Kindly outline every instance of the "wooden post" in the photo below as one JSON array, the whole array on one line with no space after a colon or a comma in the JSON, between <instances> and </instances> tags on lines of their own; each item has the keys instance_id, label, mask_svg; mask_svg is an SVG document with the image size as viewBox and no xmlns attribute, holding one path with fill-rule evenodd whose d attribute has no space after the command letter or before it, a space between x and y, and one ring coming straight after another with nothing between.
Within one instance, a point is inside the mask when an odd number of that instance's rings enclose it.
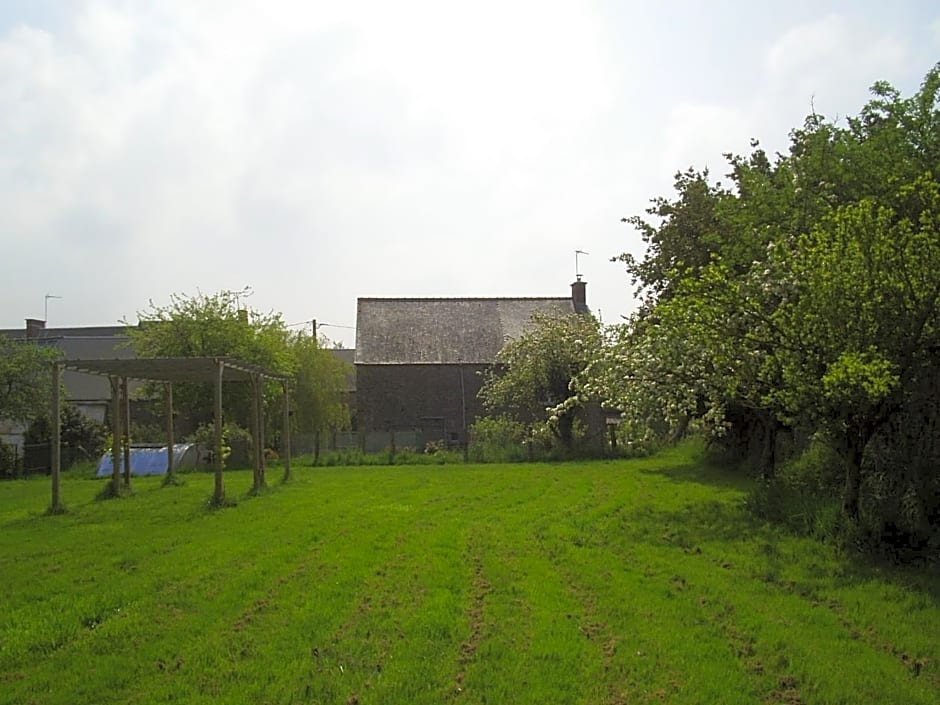
<instances>
[{"instance_id":1,"label":"wooden post","mask_svg":"<svg viewBox=\"0 0 940 705\"><path fill-rule=\"evenodd\" d=\"M167 445L167 468L166 481L169 482L173 480L174 466L174 434L173 411L173 387L171 382L165 383L165 411L167 419L166 423Z\"/></svg>"},{"instance_id":2,"label":"wooden post","mask_svg":"<svg viewBox=\"0 0 940 705\"><path fill-rule=\"evenodd\" d=\"M127 377L121 377L122 411L124 415L122 422L122 426L124 442L123 456L124 458L124 486L129 489L131 485L131 451L130 446L131 442L130 433L130 409Z\"/></svg>"},{"instance_id":3,"label":"wooden post","mask_svg":"<svg viewBox=\"0 0 940 705\"><path fill-rule=\"evenodd\" d=\"M258 491L262 485L261 474L261 469L259 447L260 438L258 418L258 407L257 400L259 383L258 382L258 375L252 374L250 380L251 395L250 414L252 453L251 452L253 475L253 490Z\"/></svg>"},{"instance_id":4,"label":"wooden post","mask_svg":"<svg viewBox=\"0 0 940 705\"><path fill-rule=\"evenodd\" d=\"M224 492L222 472L223 465L222 448L222 385L224 366L222 360L216 360L217 372L215 383L215 436L214 457L215 485L214 500L217 505L221 505L224 500Z\"/></svg>"},{"instance_id":5,"label":"wooden post","mask_svg":"<svg viewBox=\"0 0 940 705\"><path fill-rule=\"evenodd\" d=\"M112 491L115 496L119 496L120 490L121 439L122 438L121 423L120 383L118 377L110 376L109 378L112 394L112 462L113 466L112 471Z\"/></svg>"},{"instance_id":6,"label":"wooden post","mask_svg":"<svg viewBox=\"0 0 940 705\"><path fill-rule=\"evenodd\" d=\"M258 393L257 397L258 419L258 439L260 482L262 487L266 485L266 476L265 457L264 453L265 447L265 426L264 403L264 380L259 375L258 380Z\"/></svg>"},{"instance_id":7,"label":"wooden post","mask_svg":"<svg viewBox=\"0 0 940 705\"><path fill-rule=\"evenodd\" d=\"M282 453L284 465L284 481L290 480L291 470L291 449L290 426L290 407L289 384L286 380L283 383L283 389L284 393L283 398L284 403L283 416L283 433Z\"/></svg>"},{"instance_id":8,"label":"wooden post","mask_svg":"<svg viewBox=\"0 0 940 705\"><path fill-rule=\"evenodd\" d=\"M52 392L51 415L52 434L51 445L51 478L52 488L51 513L57 513L62 510L60 499L61 440L60 397L60 367L58 362L52 362Z\"/></svg>"}]
</instances>

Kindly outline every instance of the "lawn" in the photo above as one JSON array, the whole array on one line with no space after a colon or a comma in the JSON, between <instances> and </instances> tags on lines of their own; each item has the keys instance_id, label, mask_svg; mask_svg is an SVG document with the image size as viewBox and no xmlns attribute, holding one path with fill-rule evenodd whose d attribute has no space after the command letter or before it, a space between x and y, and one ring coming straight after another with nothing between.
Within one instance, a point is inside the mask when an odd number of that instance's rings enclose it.
<instances>
[{"instance_id":1,"label":"lawn","mask_svg":"<svg viewBox=\"0 0 940 705\"><path fill-rule=\"evenodd\" d=\"M791 536L753 519L743 506L748 480L700 461L693 445L642 460L560 464L346 468L295 467L295 479L249 498L250 471L228 471L225 485L236 506L210 510L211 475L187 475L183 486L161 487L159 478L138 478L133 497L96 502L102 482L72 477L62 483L69 514L45 517L50 487L41 479L0 483L0 703L492 703L940 703L940 579L911 569L875 567L813 541Z\"/></svg>"}]
</instances>

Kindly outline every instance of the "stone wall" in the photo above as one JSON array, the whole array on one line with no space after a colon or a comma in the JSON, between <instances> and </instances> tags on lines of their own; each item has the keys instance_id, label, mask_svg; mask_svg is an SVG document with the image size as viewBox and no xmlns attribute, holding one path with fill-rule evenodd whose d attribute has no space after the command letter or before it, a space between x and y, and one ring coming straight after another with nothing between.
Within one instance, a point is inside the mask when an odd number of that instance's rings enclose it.
<instances>
[{"instance_id":1,"label":"stone wall","mask_svg":"<svg viewBox=\"0 0 940 705\"><path fill-rule=\"evenodd\" d=\"M357 366L357 422L360 431L420 431L425 438L435 437L460 446L466 442L466 428L485 412L477 395L482 384L486 365L361 365Z\"/></svg>"}]
</instances>

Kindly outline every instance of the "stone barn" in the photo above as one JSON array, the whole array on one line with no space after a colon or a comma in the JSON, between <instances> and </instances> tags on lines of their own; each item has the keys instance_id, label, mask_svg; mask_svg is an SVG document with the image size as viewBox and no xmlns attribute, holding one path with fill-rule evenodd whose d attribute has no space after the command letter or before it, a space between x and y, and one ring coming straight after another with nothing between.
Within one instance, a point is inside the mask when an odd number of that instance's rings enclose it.
<instances>
[{"instance_id":1,"label":"stone barn","mask_svg":"<svg viewBox=\"0 0 940 705\"><path fill-rule=\"evenodd\" d=\"M584 281L572 283L572 297L520 298L360 298L358 302L355 358L358 426L360 432L417 432L424 440L441 439L453 446L467 443L469 425L485 412L478 396L485 372L491 367L504 344L522 333L534 314L559 315L587 312Z\"/></svg>"}]
</instances>

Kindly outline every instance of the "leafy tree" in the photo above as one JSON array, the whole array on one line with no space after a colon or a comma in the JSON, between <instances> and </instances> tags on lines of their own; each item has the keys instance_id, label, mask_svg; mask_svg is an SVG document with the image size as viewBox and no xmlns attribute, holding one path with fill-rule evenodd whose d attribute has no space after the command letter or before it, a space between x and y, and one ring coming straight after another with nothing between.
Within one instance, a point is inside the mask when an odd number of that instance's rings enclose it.
<instances>
[{"instance_id":1,"label":"leafy tree","mask_svg":"<svg viewBox=\"0 0 940 705\"><path fill-rule=\"evenodd\" d=\"M51 403L52 382L51 363L62 355L57 349L38 345L32 342L11 340L0 336L0 418L23 423L27 423L46 413Z\"/></svg>"},{"instance_id":2,"label":"leafy tree","mask_svg":"<svg viewBox=\"0 0 940 705\"><path fill-rule=\"evenodd\" d=\"M247 292L222 291L212 295L200 294L196 296L174 295L167 306L150 305L149 309L140 313L141 325L130 330L138 357L154 357L223 356L237 358L292 378L293 427L303 432L317 432L332 428L340 428L349 423L349 411L342 397L345 390L345 366L329 351L320 347L314 338L303 334L291 335L278 313L265 314L239 307L239 301ZM174 385L174 407L189 418L194 427L210 424L214 416L214 388L209 382ZM223 406L226 417L247 428L250 416L250 390L247 385L223 385ZM280 426L281 392L279 383L269 381L266 386L267 418L273 438ZM162 394L162 384L150 389L156 397Z\"/></svg>"},{"instance_id":3,"label":"leafy tree","mask_svg":"<svg viewBox=\"0 0 940 705\"><path fill-rule=\"evenodd\" d=\"M294 368L289 343L289 333L280 315L273 313L265 314L239 306L239 300L249 292L224 290L215 294L173 295L168 305L158 306L151 301L148 309L138 313L141 325L128 328L136 353L141 358L168 357L227 356L252 363L277 373L290 374ZM212 383L187 383L174 385L174 407L195 426L211 422L214 416L214 392ZM226 415L244 426L248 425L250 390L247 385L223 385L223 407ZM268 383L266 398L272 412L279 396L276 383ZM157 397L162 395L162 385L152 385L148 390Z\"/></svg>"},{"instance_id":4,"label":"leafy tree","mask_svg":"<svg viewBox=\"0 0 940 705\"><path fill-rule=\"evenodd\" d=\"M794 424L824 432L840 452L846 468L844 511L853 518L859 511L862 457L880 426L906 409L924 379L935 379L939 363L938 316L940 245L936 168L940 160L940 64L928 73L918 94L906 100L885 82L873 85L874 98L844 128L813 114L792 134L789 152L770 160L755 141L747 158L729 155L731 188L708 185L706 173L687 172L677 176L675 200L656 199L648 212L659 220L626 219L640 230L649 247L643 260L621 257L646 298L642 310L622 328L576 382L578 389L617 402L630 417L648 422L658 417L677 428L689 416L703 420L717 435L761 429L772 449L774 428ZM773 465L772 451L761 462Z\"/></svg>"},{"instance_id":5,"label":"leafy tree","mask_svg":"<svg viewBox=\"0 0 940 705\"><path fill-rule=\"evenodd\" d=\"M587 365L601 343L600 325L592 316L571 314L566 316L534 315L531 325L522 335L506 344L497 357L495 369L485 379L479 394L487 409L494 414L503 414L532 428L546 428L567 450L573 446L575 417L585 401L571 390L571 382Z\"/></svg>"},{"instance_id":6,"label":"leafy tree","mask_svg":"<svg viewBox=\"0 0 940 705\"><path fill-rule=\"evenodd\" d=\"M708 170L698 172L691 168L675 175L674 188L679 197L672 201L663 197L654 198L646 213L654 218L654 223L641 216L633 216L621 219L637 228L647 246L643 259L639 261L627 252L614 259L624 263L634 285L638 285L637 294L646 294L648 303L671 296L676 283L685 277L693 276L710 261L711 256L720 246L724 230L719 209L720 201L728 194L718 186L710 183Z\"/></svg>"},{"instance_id":7,"label":"leafy tree","mask_svg":"<svg viewBox=\"0 0 940 705\"><path fill-rule=\"evenodd\" d=\"M900 210L867 199L841 209L800 238L795 251L787 252L787 266L799 288L798 296L772 316L781 329L788 331L794 344L778 351L784 382L776 393L782 407L824 429L834 440L846 463L845 512L854 518L859 512L862 457L873 436L906 402L940 360L940 185L926 174L899 189Z\"/></svg>"},{"instance_id":8,"label":"leafy tree","mask_svg":"<svg viewBox=\"0 0 940 705\"><path fill-rule=\"evenodd\" d=\"M328 349L321 347L317 339L301 332L290 339L290 349L296 371L294 387L292 391L293 425L298 431L319 434L325 431L347 428L350 422L349 409L343 399L347 389L346 380L349 366L339 359ZM315 451L319 453L319 441Z\"/></svg>"}]
</instances>

